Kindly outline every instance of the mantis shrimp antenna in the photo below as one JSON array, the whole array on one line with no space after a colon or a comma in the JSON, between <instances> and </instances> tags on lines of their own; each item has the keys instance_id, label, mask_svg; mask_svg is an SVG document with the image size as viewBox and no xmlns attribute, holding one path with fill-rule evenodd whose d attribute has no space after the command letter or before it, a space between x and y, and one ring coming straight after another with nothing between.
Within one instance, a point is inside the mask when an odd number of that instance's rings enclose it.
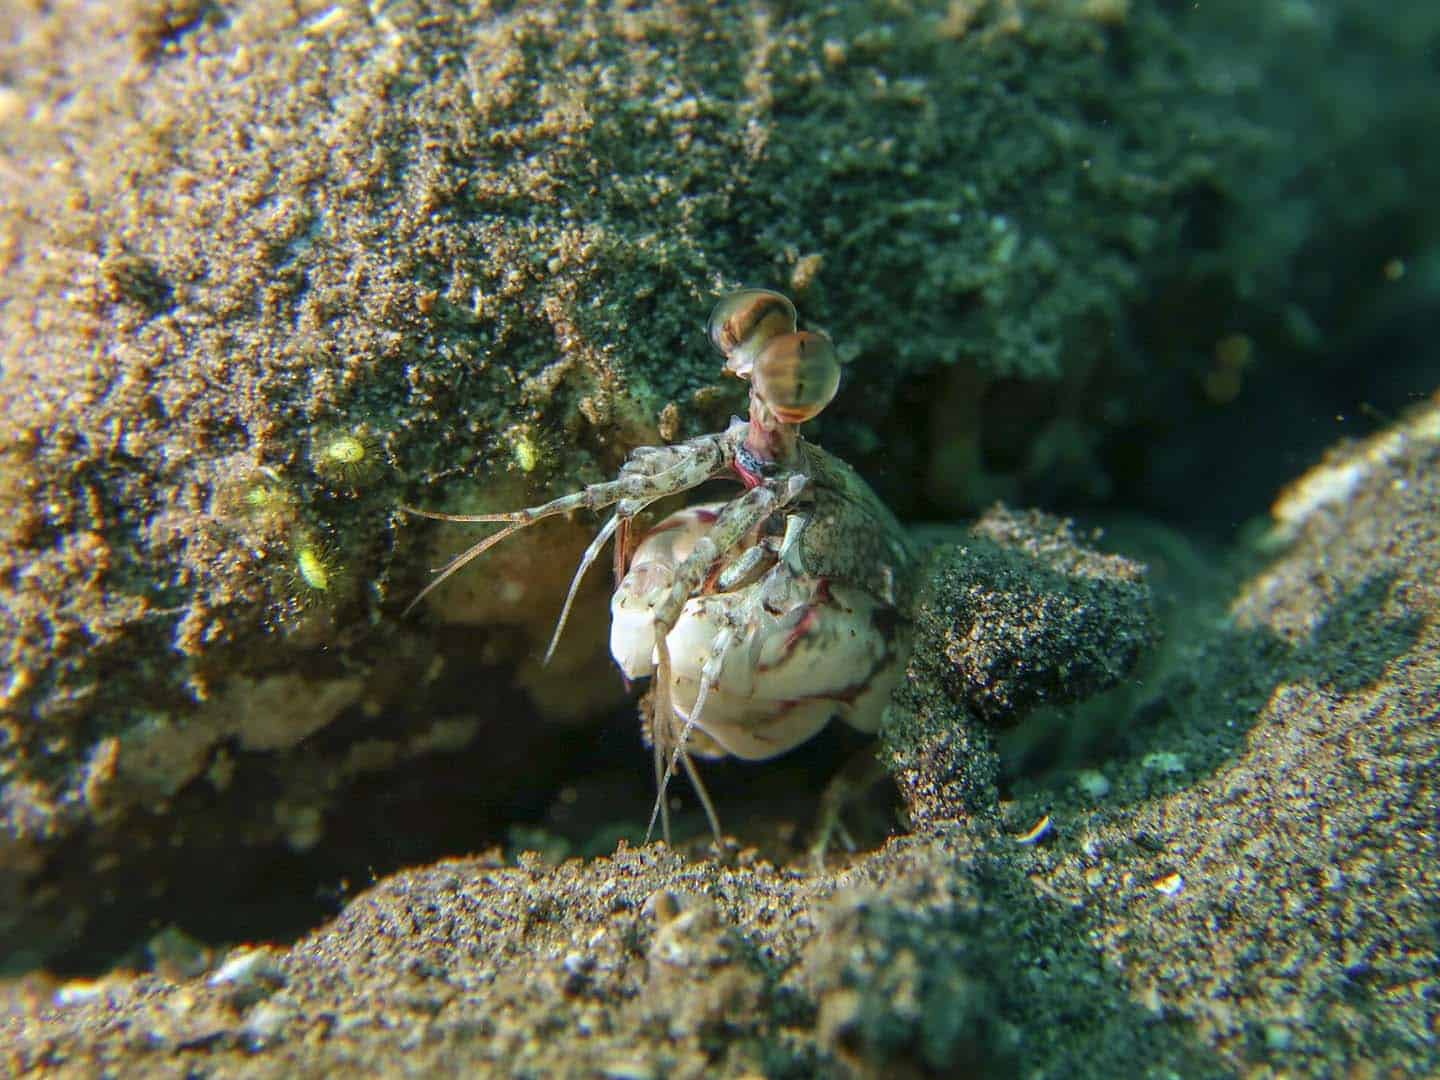
<instances>
[{"instance_id":1,"label":"mantis shrimp antenna","mask_svg":"<svg viewBox=\"0 0 1440 1080\"><path fill-rule=\"evenodd\" d=\"M423 599L449 578L492 547L525 527L530 520L512 520L511 516L491 515L455 515L423 510L406 506L401 508L406 512L431 519L466 523L504 521L512 521L506 527L478 542L454 557L442 567L435 571L436 575L410 602L402 612L402 616L408 616Z\"/></svg>"}]
</instances>

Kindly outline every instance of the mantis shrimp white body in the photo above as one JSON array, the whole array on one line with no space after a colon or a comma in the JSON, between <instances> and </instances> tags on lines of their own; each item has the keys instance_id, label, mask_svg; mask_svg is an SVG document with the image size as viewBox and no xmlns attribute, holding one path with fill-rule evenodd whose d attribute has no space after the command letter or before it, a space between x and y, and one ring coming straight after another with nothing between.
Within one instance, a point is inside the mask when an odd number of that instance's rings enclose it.
<instances>
[{"instance_id":1,"label":"mantis shrimp white body","mask_svg":"<svg viewBox=\"0 0 1440 1080\"><path fill-rule=\"evenodd\" d=\"M502 523L506 526L449 561L417 600L490 547L539 519L580 509L616 508L581 559L551 642L553 652L581 578L612 537L616 540L611 652L628 678L653 677L645 708L659 791L655 810L669 839L666 788L677 764L691 776L718 842L721 825L690 756L767 759L808 740L836 715L862 731L875 732L888 694L903 672L910 637L903 613L914 557L899 523L850 466L798 436L799 425L822 411L838 389L839 364L828 337L798 330L794 306L779 293L751 288L723 297L710 318L709 335L726 359L726 371L750 382L749 419L735 419L726 430L669 446L636 448L614 479L535 507L507 513L467 516L414 512L447 520ZM671 514L642 537L635 535L635 517L654 501L727 477L745 489L728 501L691 507Z\"/></svg>"}]
</instances>

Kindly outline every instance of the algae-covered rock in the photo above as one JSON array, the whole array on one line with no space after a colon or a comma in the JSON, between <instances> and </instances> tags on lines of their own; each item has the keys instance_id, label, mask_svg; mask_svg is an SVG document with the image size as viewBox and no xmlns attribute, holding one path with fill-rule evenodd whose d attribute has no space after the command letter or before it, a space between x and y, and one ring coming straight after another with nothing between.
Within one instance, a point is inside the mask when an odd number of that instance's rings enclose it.
<instances>
[{"instance_id":1,"label":"algae-covered rock","mask_svg":"<svg viewBox=\"0 0 1440 1080\"><path fill-rule=\"evenodd\" d=\"M888 416L902 386L955 363L985 379L1082 377L1150 257L1170 243L1186 189L1210 169L1208 130L1168 100L1188 83L1165 20L1120 5L918 6L873 13L846 6L520 4L140 3L64 3L6 9L0 48L0 398L7 428L0 454L0 704L5 710L0 862L29 883L66 838L84 831L87 854L7 913L17 941L44 922L83 923L93 865L128 868L155 838L124 834L130 811L166 818L179 802L206 808L207 832L250 847L316 840L341 815L350 740L386 742L413 773L402 729L458 716L487 740L472 766L477 790L508 786L535 724L479 722L475 681L507 681L535 650L548 618L541 586L560 594L578 530L476 567L477 583L430 614L447 628L396 618L429 569L466 540L399 523L400 504L467 512L536 501L610 474L630 446L717 428L743 400L738 384L720 389L700 331L713 294L738 282L777 284L798 293L807 320L832 331L850 364L833 431L838 449L892 445L897 460L925 461L924 428ZM557 672L520 674L547 717L584 717L616 699L596 619L579 619ZM263 745L245 739L243 694L281 679L304 700ZM1115 64L1150 79L1147 93L1116 88ZM39 910L65 894L82 901L66 916ZM320 756L289 762L301 739ZM98 893L133 896L129 878ZM600 581L581 606L604 605Z\"/></svg>"},{"instance_id":2,"label":"algae-covered rock","mask_svg":"<svg viewBox=\"0 0 1440 1080\"><path fill-rule=\"evenodd\" d=\"M1033 511L1024 515L996 506L975 524L963 543L937 544L925 560L915 607L916 639L907 682L897 691L882 733L885 759L904 793L912 823L954 820L994 803L997 760L985 725L1015 721L1035 706L1069 704L1113 687L1134 668L1154 633L1143 567L1121 556L1103 554L1078 542L1069 523Z\"/></svg>"},{"instance_id":3,"label":"algae-covered rock","mask_svg":"<svg viewBox=\"0 0 1440 1080\"><path fill-rule=\"evenodd\" d=\"M942 549L932 573L936 575L935 593L942 605L931 617L944 621L944 639L934 649L944 657L945 680L952 695L990 721L1012 720L1033 706L1071 703L1111 687L1134 666L1152 636L1149 592L1141 565L1117 555L1106 555L1081 544L1070 524L1036 512L1019 514L1001 507L984 515L971 530L972 540L962 547Z\"/></svg>"}]
</instances>

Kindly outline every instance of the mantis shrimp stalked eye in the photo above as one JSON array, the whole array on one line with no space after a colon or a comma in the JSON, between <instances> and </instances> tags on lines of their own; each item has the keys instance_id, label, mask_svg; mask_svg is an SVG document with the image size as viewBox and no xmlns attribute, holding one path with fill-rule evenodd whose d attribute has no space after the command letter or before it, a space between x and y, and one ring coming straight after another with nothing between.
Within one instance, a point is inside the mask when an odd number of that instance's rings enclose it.
<instances>
[{"instance_id":1,"label":"mantis shrimp stalked eye","mask_svg":"<svg viewBox=\"0 0 1440 1080\"><path fill-rule=\"evenodd\" d=\"M615 508L583 556L561 611L550 652L562 630L582 577L613 536L617 587L612 603L611 653L628 676L653 680L641 715L654 750L658 795L652 816L670 837L666 789L678 765L691 777L717 841L722 837L718 816L691 760L690 745L702 757L768 758L803 742L836 716L864 732L876 731L889 690L901 677L908 652L909 629L903 615L914 559L904 530L859 476L843 462L800 437L798 427L827 407L839 387L840 365L828 336L798 329L795 307L770 289L745 289L721 298L709 319L708 336L726 359L726 371L751 382L749 417L721 431L672 445L638 447L614 479L521 511L469 516L411 512L445 520L501 523L503 527L448 562L415 601L501 540L543 518L583 509ZM742 488L730 500L681 510L641 535L635 518L656 500L726 477Z\"/></svg>"},{"instance_id":2,"label":"mantis shrimp stalked eye","mask_svg":"<svg viewBox=\"0 0 1440 1080\"><path fill-rule=\"evenodd\" d=\"M795 332L797 328L797 313L792 303L781 294L766 289L745 289L728 295L717 303L708 322L707 333L712 343L726 359L727 370L739 377L748 379L757 354L774 337Z\"/></svg>"},{"instance_id":3,"label":"mantis shrimp stalked eye","mask_svg":"<svg viewBox=\"0 0 1440 1080\"><path fill-rule=\"evenodd\" d=\"M754 360L752 378L757 395L761 397L781 422L798 425L815 417L832 401L839 387L840 367L833 345L823 334L805 332L776 335L766 343Z\"/></svg>"}]
</instances>

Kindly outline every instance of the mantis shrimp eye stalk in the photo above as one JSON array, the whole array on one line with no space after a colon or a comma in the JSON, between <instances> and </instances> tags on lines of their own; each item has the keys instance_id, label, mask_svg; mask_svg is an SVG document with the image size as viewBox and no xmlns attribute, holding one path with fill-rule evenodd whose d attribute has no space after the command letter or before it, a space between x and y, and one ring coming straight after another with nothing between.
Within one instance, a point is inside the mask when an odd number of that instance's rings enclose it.
<instances>
[{"instance_id":1,"label":"mantis shrimp eye stalk","mask_svg":"<svg viewBox=\"0 0 1440 1080\"><path fill-rule=\"evenodd\" d=\"M819 414L833 399L839 386L840 365L833 345L825 335L809 332L799 332L774 336L755 357L752 380L755 391L781 422L788 424L804 423Z\"/></svg>"},{"instance_id":2,"label":"mantis shrimp eye stalk","mask_svg":"<svg viewBox=\"0 0 1440 1080\"><path fill-rule=\"evenodd\" d=\"M746 289L731 294L721 299L712 311L707 328L709 338L726 359L727 370L739 377L749 379L757 356L769 341L781 335L793 334L797 327L797 313L791 301L779 293L762 289Z\"/></svg>"}]
</instances>

